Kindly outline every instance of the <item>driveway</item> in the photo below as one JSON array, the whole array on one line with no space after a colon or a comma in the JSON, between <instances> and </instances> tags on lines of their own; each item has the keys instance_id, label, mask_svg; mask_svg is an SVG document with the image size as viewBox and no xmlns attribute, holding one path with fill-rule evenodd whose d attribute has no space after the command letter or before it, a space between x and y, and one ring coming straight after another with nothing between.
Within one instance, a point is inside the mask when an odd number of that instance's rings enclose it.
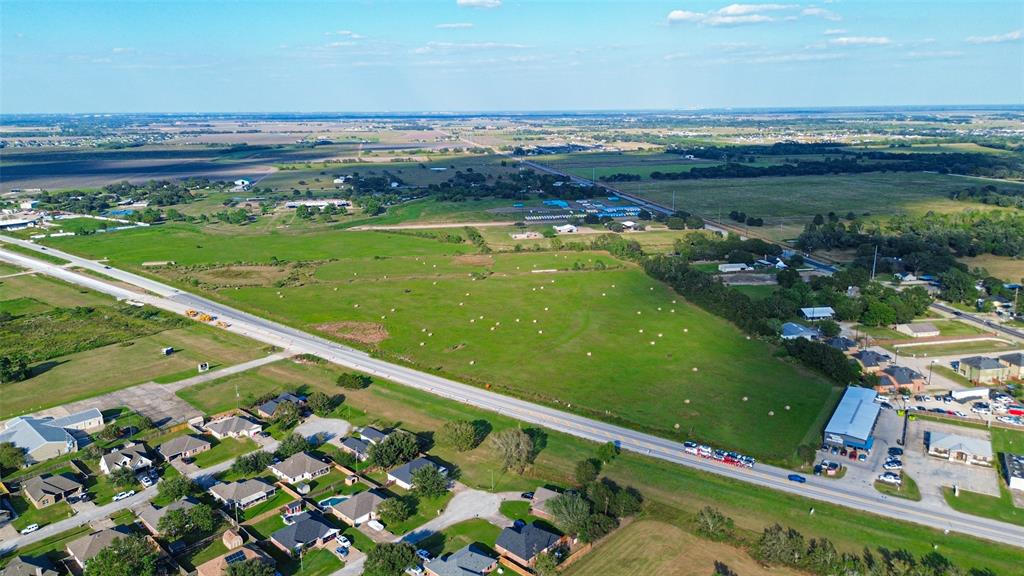
<instances>
[{"instance_id":1,"label":"driveway","mask_svg":"<svg viewBox=\"0 0 1024 576\"><path fill-rule=\"evenodd\" d=\"M911 422L904 459L905 471L918 483L923 501L945 505L941 488L956 485L965 490L995 496L1000 496L998 477L996 469L951 462L927 455L925 441L925 434L939 432L991 441L988 431L930 421L918 420Z\"/></svg>"},{"instance_id":2,"label":"driveway","mask_svg":"<svg viewBox=\"0 0 1024 576\"><path fill-rule=\"evenodd\" d=\"M295 432L300 434L309 439L319 434L321 442L330 443L337 445L340 441L340 439L345 437L351 429L350 423L342 419L330 418L321 418L313 414L295 428Z\"/></svg>"},{"instance_id":3,"label":"driveway","mask_svg":"<svg viewBox=\"0 0 1024 576\"><path fill-rule=\"evenodd\" d=\"M506 500L521 499L519 492L491 493L469 488L458 483L454 490L455 494L444 511L439 515L413 531L396 539L414 544L446 528L464 521L474 519L483 519L499 527L512 526L512 521L500 513L500 504Z\"/></svg>"}]
</instances>

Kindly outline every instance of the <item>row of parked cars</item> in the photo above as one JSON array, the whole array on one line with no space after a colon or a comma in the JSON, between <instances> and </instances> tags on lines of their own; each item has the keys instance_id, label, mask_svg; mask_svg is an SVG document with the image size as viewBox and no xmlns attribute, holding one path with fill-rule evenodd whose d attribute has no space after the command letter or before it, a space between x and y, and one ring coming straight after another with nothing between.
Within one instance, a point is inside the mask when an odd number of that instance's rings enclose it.
<instances>
[{"instance_id":1,"label":"row of parked cars","mask_svg":"<svg viewBox=\"0 0 1024 576\"><path fill-rule=\"evenodd\" d=\"M684 442L684 452L688 454L695 455L703 458L712 459L723 463L740 467L752 468L756 462L755 458L734 452L717 449L690 441Z\"/></svg>"},{"instance_id":2,"label":"row of parked cars","mask_svg":"<svg viewBox=\"0 0 1024 576\"><path fill-rule=\"evenodd\" d=\"M878 478L878 481L899 486L902 482L902 467L903 469L902 457L904 453L903 449L898 447L888 447L887 457L882 467L884 471Z\"/></svg>"}]
</instances>

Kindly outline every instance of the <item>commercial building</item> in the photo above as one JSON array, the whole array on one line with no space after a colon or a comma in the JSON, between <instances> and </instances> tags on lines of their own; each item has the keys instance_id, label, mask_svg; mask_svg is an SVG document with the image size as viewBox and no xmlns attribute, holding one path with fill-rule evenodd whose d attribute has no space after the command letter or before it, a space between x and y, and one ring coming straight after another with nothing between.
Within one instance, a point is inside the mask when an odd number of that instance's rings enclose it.
<instances>
[{"instance_id":1,"label":"commercial building","mask_svg":"<svg viewBox=\"0 0 1024 576\"><path fill-rule=\"evenodd\" d=\"M917 393L921 391L925 388L926 382L924 375L908 367L895 365L891 365L878 373L879 379L879 383L874 387L877 392L894 394L908 389L912 393Z\"/></svg>"},{"instance_id":2,"label":"commercial building","mask_svg":"<svg viewBox=\"0 0 1024 576\"><path fill-rule=\"evenodd\" d=\"M97 409L90 409L59 418L38 418L31 416L20 416L7 421L4 429L0 434L0 443L10 442L25 452L27 464L33 464L78 450L78 441L73 432L91 430L103 426L103 414Z\"/></svg>"},{"instance_id":3,"label":"commercial building","mask_svg":"<svg viewBox=\"0 0 1024 576\"><path fill-rule=\"evenodd\" d=\"M1008 453L1004 454L1007 482L1010 489L1024 491L1024 454L1015 454Z\"/></svg>"},{"instance_id":4,"label":"commercial building","mask_svg":"<svg viewBox=\"0 0 1024 576\"><path fill-rule=\"evenodd\" d=\"M753 268L747 264L743 263L724 263L718 265L718 271L721 273L731 273L749 271L753 270Z\"/></svg>"},{"instance_id":5,"label":"commercial building","mask_svg":"<svg viewBox=\"0 0 1024 576\"><path fill-rule=\"evenodd\" d=\"M992 383L1001 381L1006 379L1011 372L1010 367L997 359L983 356L971 356L973 357L964 358L959 361L957 372L972 382L979 383Z\"/></svg>"},{"instance_id":6,"label":"commercial building","mask_svg":"<svg viewBox=\"0 0 1024 576\"><path fill-rule=\"evenodd\" d=\"M869 449L873 446L874 438L873 434L881 408L875 401L877 394L873 389L854 387L848 387L842 397L825 429L824 439L827 444L838 446L861 449Z\"/></svg>"},{"instance_id":7,"label":"commercial building","mask_svg":"<svg viewBox=\"0 0 1024 576\"><path fill-rule=\"evenodd\" d=\"M835 313L834 309L831 307L806 307L801 309L801 316L808 320L819 320L832 319Z\"/></svg>"},{"instance_id":8,"label":"commercial building","mask_svg":"<svg viewBox=\"0 0 1024 576\"><path fill-rule=\"evenodd\" d=\"M896 331L903 334L916 338L935 337L941 335L939 330L933 323L921 322L923 323L899 324L896 327Z\"/></svg>"},{"instance_id":9,"label":"commercial building","mask_svg":"<svg viewBox=\"0 0 1024 576\"><path fill-rule=\"evenodd\" d=\"M930 432L928 436L928 454L934 457L945 459L952 462L964 463L969 465L992 466L993 458L993 451L989 440L939 432Z\"/></svg>"}]
</instances>

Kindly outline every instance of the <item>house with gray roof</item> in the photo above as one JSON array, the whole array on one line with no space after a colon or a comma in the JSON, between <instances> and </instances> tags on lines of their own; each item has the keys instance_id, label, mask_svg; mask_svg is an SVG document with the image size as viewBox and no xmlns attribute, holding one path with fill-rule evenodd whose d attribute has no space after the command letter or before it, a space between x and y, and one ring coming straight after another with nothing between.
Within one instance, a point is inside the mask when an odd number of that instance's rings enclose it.
<instances>
[{"instance_id":1,"label":"house with gray roof","mask_svg":"<svg viewBox=\"0 0 1024 576\"><path fill-rule=\"evenodd\" d=\"M339 503L332 505L328 510L339 518L354 527L371 520L376 519L377 508L386 498L373 490L366 490L350 497Z\"/></svg>"},{"instance_id":2,"label":"house with gray roof","mask_svg":"<svg viewBox=\"0 0 1024 576\"><path fill-rule=\"evenodd\" d=\"M419 469L427 467L433 467L439 470L443 474L447 474L447 468L436 463L424 457L419 457L411 461L388 472L387 477L388 481L392 482L406 490L411 490L413 486L413 476Z\"/></svg>"},{"instance_id":3,"label":"house with gray roof","mask_svg":"<svg viewBox=\"0 0 1024 576\"><path fill-rule=\"evenodd\" d=\"M390 435L390 434L373 427L367 426L362 428L359 432L361 439L372 444L379 444Z\"/></svg>"},{"instance_id":4,"label":"house with gray roof","mask_svg":"<svg viewBox=\"0 0 1024 576\"><path fill-rule=\"evenodd\" d=\"M497 559L491 556L475 544L471 544L446 556L436 558L425 563L423 567L428 576L480 576L490 573L496 569L498 564Z\"/></svg>"},{"instance_id":5,"label":"house with gray roof","mask_svg":"<svg viewBox=\"0 0 1024 576\"><path fill-rule=\"evenodd\" d=\"M159 524L160 520L170 512L176 510L187 512L199 503L190 497L184 497L168 505L159 508L148 502L141 507L136 512L141 524L154 536L160 536Z\"/></svg>"},{"instance_id":6,"label":"house with gray roof","mask_svg":"<svg viewBox=\"0 0 1024 576\"><path fill-rule=\"evenodd\" d=\"M111 529L105 529L91 533L68 543L65 548L71 560L75 562L80 570L84 570L86 563L97 555L105 548L111 545L115 540L129 536L127 528L121 526Z\"/></svg>"},{"instance_id":7,"label":"house with gray roof","mask_svg":"<svg viewBox=\"0 0 1024 576\"><path fill-rule=\"evenodd\" d=\"M8 563L0 572L0 576L58 576L58 573L51 562L44 556L35 557L21 556L17 556Z\"/></svg>"},{"instance_id":8,"label":"house with gray roof","mask_svg":"<svg viewBox=\"0 0 1024 576\"><path fill-rule=\"evenodd\" d=\"M532 567L539 555L544 554L555 548L563 540L560 536L534 524L528 524L520 527L506 527L499 535L494 548L501 555L524 567Z\"/></svg>"},{"instance_id":9,"label":"house with gray roof","mask_svg":"<svg viewBox=\"0 0 1024 576\"><path fill-rule=\"evenodd\" d=\"M290 484L297 484L304 481L308 481L330 473L331 465L320 460L304 452L299 452L276 464L271 464L270 469L274 475Z\"/></svg>"},{"instance_id":10,"label":"house with gray roof","mask_svg":"<svg viewBox=\"0 0 1024 576\"><path fill-rule=\"evenodd\" d=\"M205 429L212 435L219 440L227 438L248 437L252 437L262 431L262 425L249 419L238 416L231 416L226 418L220 419L206 424Z\"/></svg>"},{"instance_id":11,"label":"house with gray roof","mask_svg":"<svg viewBox=\"0 0 1024 576\"><path fill-rule=\"evenodd\" d=\"M970 381L976 383L994 383L1007 379L1011 371L1008 365L994 358L983 356L972 356L960 360L957 370L959 374L965 377Z\"/></svg>"},{"instance_id":12,"label":"house with gray roof","mask_svg":"<svg viewBox=\"0 0 1024 576\"><path fill-rule=\"evenodd\" d=\"M928 436L928 454L945 460L972 465L993 466L993 453L990 440L967 436L937 432L930 432Z\"/></svg>"},{"instance_id":13,"label":"house with gray roof","mask_svg":"<svg viewBox=\"0 0 1024 576\"><path fill-rule=\"evenodd\" d=\"M874 372L880 369L883 365L892 359L889 355L866 349L856 353L852 356L858 361L865 372Z\"/></svg>"},{"instance_id":14,"label":"house with gray roof","mask_svg":"<svg viewBox=\"0 0 1024 576\"><path fill-rule=\"evenodd\" d=\"M841 351L845 353L855 348L857 344L855 341L849 338L841 336L837 336L826 339L825 343L831 347Z\"/></svg>"},{"instance_id":15,"label":"house with gray roof","mask_svg":"<svg viewBox=\"0 0 1024 576\"><path fill-rule=\"evenodd\" d=\"M999 356L999 361L1007 367L1008 378L1014 378L1019 379L1024 377L1024 353L1019 352Z\"/></svg>"},{"instance_id":16,"label":"house with gray roof","mask_svg":"<svg viewBox=\"0 0 1024 576\"><path fill-rule=\"evenodd\" d=\"M803 338L809 340L816 340L820 339L822 335L817 329L811 328L795 322L788 322L782 325L780 336L784 340L794 340L799 338Z\"/></svg>"},{"instance_id":17,"label":"house with gray roof","mask_svg":"<svg viewBox=\"0 0 1024 576\"><path fill-rule=\"evenodd\" d=\"M873 389L850 386L846 389L825 429L824 438L826 444L842 447L851 447L861 449L870 449L874 441L873 433L882 407L875 401L877 394Z\"/></svg>"},{"instance_id":18,"label":"house with gray roof","mask_svg":"<svg viewBox=\"0 0 1024 576\"><path fill-rule=\"evenodd\" d=\"M212 447L211 442L196 436L188 435L184 435L170 439L159 446L158 449L163 458L169 462L181 458L181 459L192 458L199 454L208 450Z\"/></svg>"},{"instance_id":19,"label":"house with gray roof","mask_svg":"<svg viewBox=\"0 0 1024 576\"><path fill-rule=\"evenodd\" d=\"M147 469L152 466L153 460L147 447L141 443L130 444L120 449L111 452L102 456L100 460L100 468L104 474L109 474L116 469L121 468L127 468L135 472Z\"/></svg>"},{"instance_id":20,"label":"house with gray roof","mask_svg":"<svg viewBox=\"0 0 1024 576\"><path fill-rule=\"evenodd\" d=\"M258 415L263 418L272 419L276 414L278 408L282 403L289 402L301 407L304 403L304 400L292 393L285 392L280 394L276 397L262 404L256 408Z\"/></svg>"},{"instance_id":21,"label":"house with gray roof","mask_svg":"<svg viewBox=\"0 0 1024 576\"><path fill-rule=\"evenodd\" d=\"M43 508L68 499L78 495L84 491L84 485L80 482L70 473L63 473L55 475L45 474L34 477L24 483L22 490L29 501L37 508Z\"/></svg>"},{"instance_id":22,"label":"house with gray roof","mask_svg":"<svg viewBox=\"0 0 1024 576\"><path fill-rule=\"evenodd\" d=\"M221 483L216 484L209 489L214 498L229 507L237 507L244 510L272 498L276 493L276 487L260 480L254 479L248 479L241 482Z\"/></svg>"},{"instance_id":23,"label":"house with gray roof","mask_svg":"<svg viewBox=\"0 0 1024 576\"><path fill-rule=\"evenodd\" d=\"M350 454L358 461L363 462L369 458L369 453L370 443L362 439L353 437L347 437L340 442L341 450Z\"/></svg>"},{"instance_id":24,"label":"house with gray roof","mask_svg":"<svg viewBox=\"0 0 1024 576\"><path fill-rule=\"evenodd\" d=\"M334 527L318 514L309 512L304 512L291 518L292 523L272 533L270 540L275 546L289 554L296 554L305 549L321 546L333 540L340 530Z\"/></svg>"},{"instance_id":25,"label":"house with gray roof","mask_svg":"<svg viewBox=\"0 0 1024 576\"><path fill-rule=\"evenodd\" d=\"M882 393L897 393L904 389L908 390L912 393L917 393L923 390L926 384L924 375L911 368L904 366L890 365L878 373L879 377L879 383L875 387L876 391Z\"/></svg>"},{"instance_id":26,"label":"house with gray roof","mask_svg":"<svg viewBox=\"0 0 1024 576\"><path fill-rule=\"evenodd\" d=\"M32 464L77 451L79 446L77 438L72 432L96 428L103 425L102 413L96 409L90 409L57 419L48 417L20 416L7 421L3 431L0 431L0 443L10 442L25 452L27 464Z\"/></svg>"}]
</instances>

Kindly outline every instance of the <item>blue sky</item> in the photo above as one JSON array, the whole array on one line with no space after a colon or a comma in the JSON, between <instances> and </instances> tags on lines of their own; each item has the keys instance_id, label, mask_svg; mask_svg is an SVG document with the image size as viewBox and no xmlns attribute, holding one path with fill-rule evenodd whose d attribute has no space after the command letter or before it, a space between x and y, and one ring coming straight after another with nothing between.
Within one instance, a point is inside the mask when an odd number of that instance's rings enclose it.
<instances>
[{"instance_id":1,"label":"blue sky","mask_svg":"<svg viewBox=\"0 0 1024 576\"><path fill-rule=\"evenodd\" d=\"M818 0L814 3L647 2L487 0L304 2L151 1L75 2L0 0L0 112L454 111L644 109L729 107L1024 103L1024 2Z\"/></svg>"}]
</instances>

